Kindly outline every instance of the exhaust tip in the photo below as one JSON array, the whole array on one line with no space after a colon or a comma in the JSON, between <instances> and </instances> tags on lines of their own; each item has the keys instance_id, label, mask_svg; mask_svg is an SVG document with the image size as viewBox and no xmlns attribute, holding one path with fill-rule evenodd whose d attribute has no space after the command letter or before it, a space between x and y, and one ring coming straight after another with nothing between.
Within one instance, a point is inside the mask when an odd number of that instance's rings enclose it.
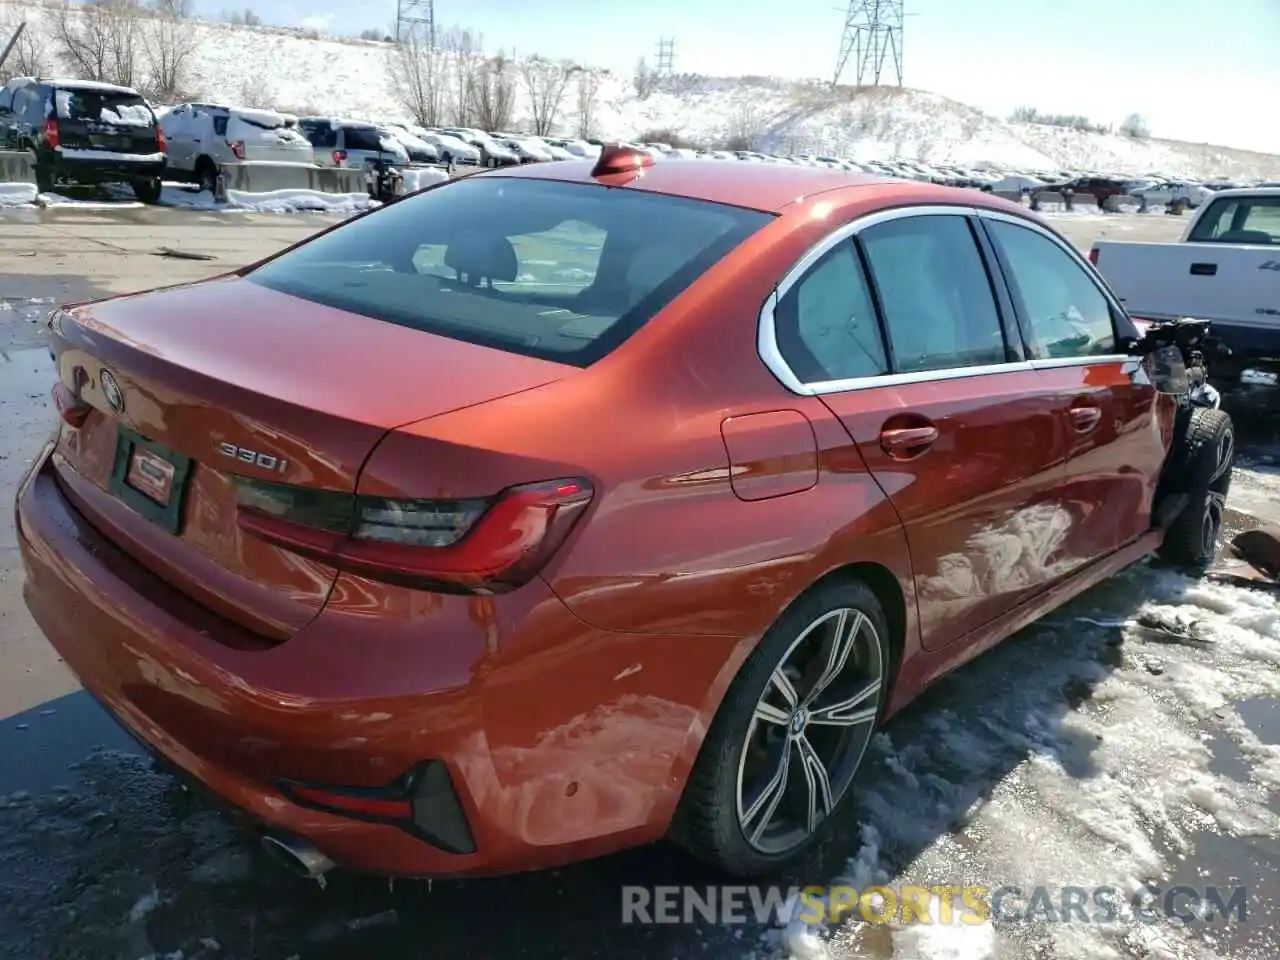
<instances>
[{"instance_id":1,"label":"exhaust tip","mask_svg":"<svg viewBox=\"0 0 1280 960\"><path fill-rule=\"evenodd\" d=\"M289 836L276 834L267 834L262 841L264 850L277 862L296 875L308 879L320 879L336 866L334 862L305 840Z\"/></svg>"}]
</instances>

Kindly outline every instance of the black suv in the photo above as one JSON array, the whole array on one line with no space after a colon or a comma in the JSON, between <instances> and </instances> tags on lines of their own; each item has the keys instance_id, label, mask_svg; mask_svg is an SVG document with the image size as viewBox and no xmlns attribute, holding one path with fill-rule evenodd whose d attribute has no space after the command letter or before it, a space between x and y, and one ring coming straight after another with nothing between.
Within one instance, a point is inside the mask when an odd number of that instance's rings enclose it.
<instances>
[{"instance_id":1,"label":"black suv","mask_svg":"<svg viewBox=\"0 0 1280 960\"><path fill-rule=\"evenodd\" d=\"M162 176L166 162L164 137L151 106L131 88L95 82L24 77L11 80L0 92L0 145L9 150L28 150L34 154L37 189L49 193L59 181L80 184L129 183L140 201L153 204L160 200Z\"/></svg>"}]
</instances>

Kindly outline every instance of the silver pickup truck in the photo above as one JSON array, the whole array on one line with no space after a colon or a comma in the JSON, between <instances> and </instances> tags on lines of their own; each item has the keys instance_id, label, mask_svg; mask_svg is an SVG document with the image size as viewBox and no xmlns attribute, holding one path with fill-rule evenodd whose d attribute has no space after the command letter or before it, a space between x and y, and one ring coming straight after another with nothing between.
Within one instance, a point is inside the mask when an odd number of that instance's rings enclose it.
<instances>
[{"instance_id":1,"label":"silver pickup truck","mask_svg":"<svg viewBox=\"0 0 1280 960\"><path fill-rule=\"evenodd\" d=\"M1280 187L1225 190L1218 193L1193 215L1179 243L1096 240L1089 257L1136 320L1164 320L1188 316L1209 320L1213 335L1231 351L1229 356L1210 356L1210 374L1219 379L1237 379L1245 369L1280 372Z\"/></svg>"}]
</instances>

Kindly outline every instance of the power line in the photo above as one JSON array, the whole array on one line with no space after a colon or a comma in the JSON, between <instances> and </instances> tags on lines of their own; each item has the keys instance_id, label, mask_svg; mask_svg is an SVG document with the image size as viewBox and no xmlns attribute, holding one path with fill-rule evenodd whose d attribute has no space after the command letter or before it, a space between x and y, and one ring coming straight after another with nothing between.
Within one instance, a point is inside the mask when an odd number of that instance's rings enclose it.
<instances>
[{"instance_id":1,"label":"power line","mask_svg":"<svg viewBox=\"0 0 1280 960\"><path fill-rule=\"evenodd\" d=\"M891 71L898 87L903 85L903 38L905 14L903 0L849 0L833 83L838 85L852 58L857 85L880 85L887 65Z\"/></svg>"}]
</instances>

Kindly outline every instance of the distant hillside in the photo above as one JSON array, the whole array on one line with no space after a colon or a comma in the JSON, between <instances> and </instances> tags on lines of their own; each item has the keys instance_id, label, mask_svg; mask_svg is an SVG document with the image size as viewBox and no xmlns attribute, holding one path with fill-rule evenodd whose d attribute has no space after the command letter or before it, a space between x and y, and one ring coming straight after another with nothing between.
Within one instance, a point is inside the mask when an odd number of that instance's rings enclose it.
<instances>
[{"instance_id":1,"label":"distant hillside","mask_svg":"<svg viewBox=\"0 0 1280 960\"><path fill-rule=\"evenodd\" d=\"M559 133L625 138L662 134L698 145L753 144L761 149L878 159L896 156L920 160L1045 170L1084 168L1138 174L1157 172L1177 177L1280 178L1280 157L1224 147L1093 133L1043 125L1007 122L937 94L913 90L832 88L825 84L762 78L673 77L639 97L633 76L592 69L568 81L552 127ZM302 113L311 112L365 119L409 119L409 109L396 95L390 68L396 55L391 44L350 39L322 39L298 30L199 22L181 25L192 46L181 83L188 95ZM19 52L46 72L67 72L68 64L55 62L54 8L29 0L0 0L0 28L25 17L30 23ZM509 68L517 80L510 126L530 129L537 109L518 67ZM136 55L145 61L148 47L144 28ZM144 63L135 72L135 84L144 85L148 72ZM445 101L450 103L456 84L446 82ZM590 77L590 97L583 98L583 77ZM590 103L584 124L579 103Z\"/></svg>"}]
</instances>

